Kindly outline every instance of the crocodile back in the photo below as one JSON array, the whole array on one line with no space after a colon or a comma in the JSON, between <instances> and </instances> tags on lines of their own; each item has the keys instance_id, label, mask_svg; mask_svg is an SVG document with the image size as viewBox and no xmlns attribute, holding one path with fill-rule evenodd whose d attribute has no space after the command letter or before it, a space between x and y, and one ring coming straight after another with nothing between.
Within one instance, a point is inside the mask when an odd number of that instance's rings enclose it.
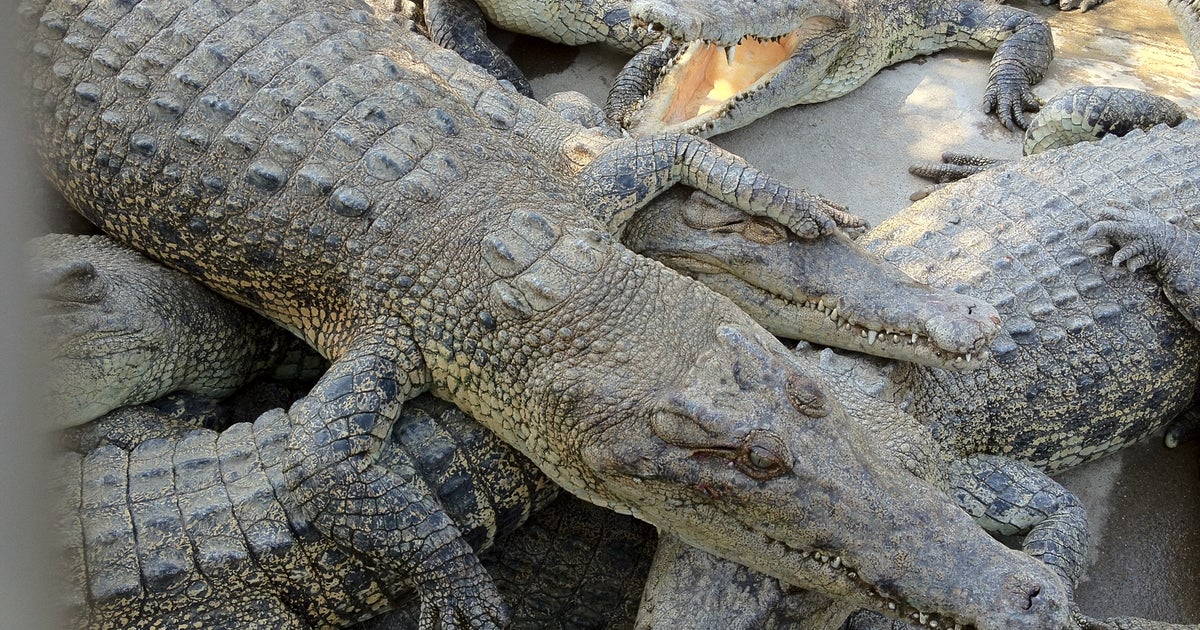
<instances>
[{"instance_id":1,"label":"crocodile back","mask_svg":"<svg viewBox=\"0 0 1200 630\"><path fill-rule=\"evenodd\" d=\"M1108 257L1091 252L1083 237L1109 199L1121 200L1181 221L1200 215L1200 124L1188 122L1175 129L1164 128L1051 151L970 178L922 200L877 227L863 239L867 247L919 280L979 297L994 304L1005 322L992 347L995 359L979 371L963 374L913 366L903 378L912 386L916 416L931 419L938 438L961 453L986 452L1007 455L1055 472L1111 452L1156 430L1190 404L1195 388L1200 337L1166 300L1154 276L1112 267Z\"/></svg>"},{"instance_id":2,"label":"crocodile back","mask_svg":"<svg viewBox=\"0 0 1200 630\"><path fill-rule=\"evenodd\" d=\"M543 111L464 61L412 32L409 26L356 0L287 2L277 0L88 2L30 0L22 10L34 22L32 80L42 153L51 179L77 209L114 237L295 329L327 353L338 331L327 322L361 298L361 288L416 273L441 251L462 249L464 232L481 235L494 207L511 207L515 198L531 209L581 208L577 196L524 131L547 136L569 132L564 121ZM537 182L537 186L513 187L511 181Z\"/></svg>"}]
</instances>

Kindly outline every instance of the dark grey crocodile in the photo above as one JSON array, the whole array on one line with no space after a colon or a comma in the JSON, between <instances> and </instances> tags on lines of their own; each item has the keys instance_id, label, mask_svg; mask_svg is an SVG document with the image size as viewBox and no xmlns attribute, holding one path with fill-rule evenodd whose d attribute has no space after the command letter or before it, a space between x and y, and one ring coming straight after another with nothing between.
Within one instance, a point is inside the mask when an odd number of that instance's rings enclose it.
<instances>
[{"instance_id":1,"label":"dark grey crocodile","mask_svg":"<svg viewBox=\"0 0 1200 630\"><path fill-rule=\"evenodd\" d=\"M651 47L635 56L616 79L606 107L611 117L636 134L649 134L673 129L708 136L746 125L776 109L833 99L853 90L887 65L950 48L994 50L983 105L1011 129L1026 126L1025 111L1038 108L1031 86L1040 81L1053 56L1053 42L1048 23L1032 13L994 3L969 0L852 0L798 11L786 0L757 4L749 17L734 12L735 3L697 3L674 0L641 0L632 4L633 18L659 26L685 44L663 50Z\"/></svg>"},{"instance_id":2,"label":"dark grey crocodile","mask_svg":"<svg viewBox=\"0 0 1200 630\"><path fill-rule=\"evenodd\" d=\"M405 601L405 591L383 580L363 557L317 533L311 523L291 515L269 479L274 461L283 457L290 427L284 412L277 410L219 433L205 429L181 433L151 430L163 436L139 441L130 451L108 443L84 454L61 455L61 532L65 574L76 582L64 595L73 628L181 627L184 623L226 628L274 628L343 626ZM557 489L533 464L453 407L428 396L407 404L380 453L379 465L428 489L459 527L465 540L478 549L488 548L497 536L511 531L557 494Z\"/></svg>"},{"instance_id":3,"label":"dark grey crocodile","mask_svg":"<svg viewBox=\"0 0 1200 630\"><path fill-rule=\"evenodd\" d=\"M558 483L590 501L626 510L694 544L790 581L869 606L887 602L979 628L1063 626L1066 590L1049 569L990 540L932 490L878 464L866 436L767 332L721 297L616 245L604 232L669 182L682 179L810 237L833 228L838 211L778 183L703 142L673 134L614 142L570 124L412 33L407 25L349 2L195 4L180 2L32 4L21 12L36 28L32 81L43 155L50 177L74 206L109 233L290 328L334 362L309 395L272 420L281 440L266 476L290 521L307 522L341 550L353 549L382 584L419 590L424 624L497 626L506 618L495 589L455 526L427 493L374 462L402 402L426 390L454 401L531 458ZM882 550L863 531L886 523L890 543ZM131 559L122 537L96 552ZM936 564L958 568L933 575L903 569ZM168 563L147 567L155 579L175 574ZM945 537L928 537L927 523L939 522Z\"/></svg>"}]
</instances>

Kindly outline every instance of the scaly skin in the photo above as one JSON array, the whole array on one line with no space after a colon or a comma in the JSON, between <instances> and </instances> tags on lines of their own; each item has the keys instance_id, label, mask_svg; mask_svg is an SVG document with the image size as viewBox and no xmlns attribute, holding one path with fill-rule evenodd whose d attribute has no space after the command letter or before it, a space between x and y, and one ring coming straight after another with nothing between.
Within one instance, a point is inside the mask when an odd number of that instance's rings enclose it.
<instances>
[{"instance_id":1,"label":"scaly skin","mask_svg":"<svg viewBox=\"0 0 1200 630\"><path fill-rule=\"evenodd\" d=\"M645 574L651 554L631 559L631 545L643 549L654 544L643 526L633 525L610 511L573 507L534 519L554 526L554 534L536 526L511 537L485 563L507 601L516 605L513 623L520 627L632 624L642 583L630 574ZM446 444L455 445L456 458L472 463L449 467L465 479L439 479L422 467L422 478L434 490L476 551L489 545L492 535L511 529L517 519L505 518L496 526L496 506L507 501L506 513L531 511L543 502L542 492L516 492L488 480L526 479L517 489L550 485L529 463L517 468L512 462L522 457L459 413L428 399L405 411L405 419L393 431L392 444L424 438L432 447L406 447L406 452L423 454L429 462L450 462ZM143 406L122 408L74 431L64 441L82 455L108 444L129 452L152 437L179 441L191 428L221 429L235 422L253 421L266 410L288 405L301 394L274 384L257 384L218 404L195 396L174 396ZM120 303L132 337L152 339L192 335L188 317L146 318L148 313L189 313L202 312L220 300L190 281L164 285L156 294L131 292ZM855 408L852 418L864 423L869 433L886 436L881 453L898 458L896 466L940 486L944 485L930 437L912 422L895 422L885 409ZM732 574L735 584L762 584L757 600L769 615L779 623L811 624L816 613L806 602L830 602L819 594L791 595L770 607L762 592L778 598L787 590L760 574L748 583L749 568L710 571L711 582L697 594L705 598L724 598L722 581ZM60 236L38 244L82 242L90 247L40 253L58 266L69 266L81 256L93 261L95 274L112 279L153 264L136 255L114 255L124 248L100 236L78 239ZM649 589L659 600L646 603L666 625L680 621L668 615L686 610L688 620L709 627L730 627L742 620L723 618L730 610L722 605L698 610L696 602L676 602L677 594L697 589L680 589L665 600L666 583ZM214 614L242 600L220 588L184 603L175 602L169 592L150 590L143 599L151 609L166 609L162 617L177 614L178 608L209 609ZM681 219L681 205L662 198L629 225L629 230L663 229ZM677 558L660 558L658 572L686 570L693 587L700 562L722 567L732 564L694 549ZM82 356L105 354L105 346L90 330L103 324L94 319L72 319L66 326L78 341L71 346ZM219 534L208 520L198 526L170 528L166 547L187 548L196 540ZM249 313L212 323L232 330L208 330L222 337L236 338L261 327ZM239 576L250 583L277 582L270 569L234 559ZM123 364L96 375L101 384L142 378L135 366ZM415 626L417 616L408 609L372 624L372 628ZM724 229L753 240L754 222L745 230L724 220L736 211L725 207L719 214ZM163 362L177 352L164 344L155 344L144 358L149 362ZM305 618L344 619L350 614L315 605ZM701 216L687 208L710 212L719 208L710 198L682 206L687 217ZM221 366L210 362L188 361L194 377ZM202 579L207 566L177 567L179 575ZM337 602L351 598L329 584L323 598ZM270 587L257 592L260 600L271 601L279 594ZM176 501L186 503L186 484L175 488ZM385 450L380 462L390 467L396 460ZM832 374L835 383L856 383L842 374ZM204 346L183 346L182 351L204 353ZM90 248L110 253L105 257L87 256ZM185 480L193 471L185 466L175 472ZM34 279L48 284L56 278L42 273ZM125 621L152 624L156 616ZM280 621L269 610L261 621ZM432 413L435 419L417 421L412 418ZM596 593L607 593L612 599L598 602ZM569 515L583 510L588 516L572 519ZM90 617L94 610L76 611L79 616ZM840 603L830 610L842 610L851 605ZM729 264L736 266L742 258L734 255ZM699 242L696 247L709 250L709 242ZM871 258L860 251L855 256L867 261ZM509 493L501 499L486 494ZM230 560L226 555L208 564ZM87 576L68 573L78 581Z\"/></svg>"},{"instance_id":2,"label":"scaly skin","mask_svg":"<svg viewBox=\"0 0 1200 630\"><path fill-rule=\"evenodd\" d=\"M721 133L747 124L775 110L794 105L826 101L850 92L887 65L950 48L995 50L983 105L1011 129L1027 126L1024 111L1038 108L1031 87L1039 81L1053 56L1053 42L1047 22L1031 13L993 3L962 0L849 0L824 13L799 13L787 16L788 33L781 36L778 19L763 35L750 30L737 39L717 27L718 44L703 41L711 32L706 23L724 25L724 17L703 15L704 8L669 0L648 0L634 4L633 18L662 24L669 35L682 25L688 34L699 33L700 40L688 38L676 55L650 47L632 59L615 82L606 107L611 117L636 135L679 130L706 136ZM762 15L774 15L768 7Z\"/></svg>"},{"instance_id":3,"label":"scaly skin","mask_svg":"<svg viewBox=\"0 0 1200 630\"><path fill-rule=\"evenodd\" d=\"M632 218L622 234L622 242L634 250L698 279L729 298L775 335L958 371L972 370L984 364L990 355L989 344L999 330L1000 319L993 307L981 300L916 282L840 234L803 242L775 223L752 218L701 193L674 193L664 196Z\"/></svg>"},{"instance_id":4,"label":"scaly skin","mask_svg":"<svg viewBox=\"0 0 1200 630\"><path fill-rule=\"evenodd\" d=\"M990 299L1005 321L1005 332L991 344L998 360L979 371L961 374L918 367L898 369L873 388L897 405L905 404L961 462L973 462L985 480L998 478L986 471L996 460L986 452L1006 455L1058 471L1154 433L1191 402L1195 384L1194 353L1200 340L1175 309L1188 313L1197 282L1194 269L1183 268L1196 258L1197 239L1163 221L1195 206L1200 175L1200 123L1187 122L1175 129L1164 128L1061 149L955 184L868 233L861 241L910 273L935 285ZM1092 236L1103 236L1124 247L1114 260L1138 265L1159 262L1169 271L1161 278L1174 307L1162 299L1153 283L1095 264L1087 253ZM724 243L724 247L745 250L743 279L757 275L756 261L771 265L774 274L802 277L810 270L802 257L770 256L762 242ZM1021 505L1003 493L1032 498L1041 495L1026 483L980 488L959 496L959 502L982 519L996 520L983 505ZM1120 216L1096 203L1106 197L1135 200L1158 214ZM1121 619L1090 627L1180 627L1151 621ZM1077 538L1071 555L1055 549L1047 557L1080 559L1085 545ZM672 241L677 257L688 256L686 232ZM689 253L702 266L711 258L707 250ZM827 383L862 380L858 375L826 378ZM1055 547L1072 539L1062 537L1043 539ZM720 270L734 286L741 281L728 270ZM1091 382L1077 378L1098 373L1104 377ZM748 608L726 601L723 606L750 612ZM1110 217L1084 234L1097 217ZM1079 511L1066 502L1064 516ZM1064 572L1078 571L1067 562Z\"/></svg>"},{"instance_id":5,"label":"scaly skin","mask_svg":"<svg viewBox=\"0 0 1200 630\"><path fill-rule=\"evenodd\" d=\"M1063 90L1047 101L1026 129L1022 154L1027 156L1085 141L1094 141L1109 135L1122 136L1135 129L1148 130L1160 124L1175 126L1187 118L1186 113L1171 100L1144 91L1103 86L1079 86ZM1008 161L966 154L947 153L942 156L943 164L921 164L910 167L910 173L941 183L958 180ZM914 195L913 201L927 195L931 189Z\"/></svg>"},{"instance_id":6,"label":"scaly skin","mask_svg":"<svg viewBox=\"0 0 1200 630\"><path fill-rule=\"evenodd\" d=\"M223 397L270 369L289 349L298 349L299 341L284 331L211 294L185 275L168 269L104 237L53 235L34 240L32 265L44 347L55 351L46 355L46 392L51 411L45 416L58 422L58 428L82 424L122 406L141 404L178 390L209 397ZM104 378L111 373L122 374L121 379Z\"/></svg>"},{"instance_id":7,"label":"scaly skin","mask_svg":"<svg viewBox=\"0 0 1200 630\"><path fill-rule=\"evenodd\" d=\"M1166 128L1054 150L971 178L934 193L873 230L864 245L906 271L937 286L956 286L995 305L1006 324L992 345L993 363L965 378L915 367L896 379L914 393L914 413L939 425L938 433L957 436L955 450L990 452L1016 457L1053 473L1093 459L1153 433L1190 404L1196 379L1193 361L1200 340L1151 282L1095 262L1084 250L1084 232L1097 217L1097 201L1109 198L1145 203L1148 210L1164 217L1176 216L1195 197L1200 165L1197 123L1188 121L1173 129Z\"/></svg>"},{"instance_id":8,"label":"scaly skin","mask_svg":"<svg viewBox=\"0 0 1200 630\"><path fill-rule=\"evenodd\" d=\"M867 605L890 602L981 628L1058 628L1066 624L1065 588L1051 570L987 537L933 490L881 465L871 453L872 441L770 335L722 297L615 244L605 231L670 182L683 179L811 237L834 228L834 213L696 139L668 135L613 142L573 126L387 17L347 0L315 3L233 3L221 10L184 2L26 6L21 13L38 24L31 66L41 150L49 175L71 204L110 234L295 331L334 362L319 382L281 418L279 464L268 478L288 520L307 522L340 548L353 548L391 587L415 587L422 598L422 623L444 627L499 627L506 617L496 590L450 519L425 491L375 462L402 402L426 390L454 402L528 456L558 484L595 503L625 510L690 543L796 584ZM817 552L842 557L840 567L813 558ZM937 564L946 569L933 575L912 569ZM928 536L929 523L939 523L944 535Z\"/></svg>"},{"instance_id":9,"label":"scaly skin","mask_svg":"<svg viewBox=\"0 0 1200 630\"><path fill-rule=\"evenodd\" d=\"M1200 60L1200 4L1194 0L1167 0L1166 4L1172 13L1184 39L1192 53L1194 58Z\"/></svg>"},{"instance_id":10,"label":"scaly skin","mask_svg":"<svg viewBox=\"0 0 1200 630\"><path fill-rule=\"evenodd\" d=\"M86 452L61 455L60 532L66 576L73 587L61 594L73 628L173 628L189 622L224 628L300 628L344 626L404 601L409 596L384 580L359 555L314 532L311 523L291 517L276 496L270 477L277 474L290 427L282 411L268 412L253 423L240 423L222 432L154 426L157 416L148 408L125 408L94 423L99 434L111 429L129 435L118 414L145 417L144 432L127 451L109 443ZM533 464L447 403L425 396L406 406L381 451L378 464L429 489L456 522L468 543L482 550L526 520L530 512L548 503L558 490Z\"/></svg>"},{"instance_id":11,"label":"scaly skin","mask_svg":"<svg viewBox=\"0 0 1200 630\"><path fill-rule=\"evenodd\" d=\"M424 21L433 41L459 54L465 59L485 69L498 78L510 81L522 94L533 95L528 81L509 57L490 41L487 35L487 21L510 31L539 37L553 42L570 45L601 43L631 53L636 52L658 39L659 34L648 29L636 26L630 21L628 0L545 0L527 1L483 0L424 0Z\"/></svg>"},{"instance_id":12,"label":"scaly skin","mask_svg":"<svg viewBox=\"0 0 1200 630\"><path fill-rule=\"evenodd\" d=\"M1200 123L1187 121L1178 126L1102 139L1032 156L945 187L871 230L857 242L919 281L984 300L996 309L1003 323L1001 334L990 342L992 360L977 371L960 373L913 365L899 368L892 375L897 403L912 395L909 411L934 427L934 434L958 456L981 453L1010 456L1053 473L1089 461L1153 433L1190 404L1196 381L1194 358L1200 339L1174 306L1163 299L1156 284L1093 259L1085 232L1099 218L1103 199L1123 200L1163 218L1179 219L1194 206L1200 174ZM789 257L771 258L774 275L802 277L806 271L802 258L783 269ZM680 256L687 237L674 241ZM706 251L693 254L704 262ZM745 244L749 252L761 245ZM746 277L757 273L751 264Z\"/></svg>"},{"instance_id":13,"label":"scaly skin","mask_svg":"<svg viewBox=\"0 0 1200 630\"><path fill-rule=\"evenodd\" d=\"M979 300L917 283L840 235L820 240L800 240L776 222L758 219L696 191L688 201L686 191L670 191L630 219L619 231L625 246L694 278L726 296L776 336L815 341L828 345L955 370L975 369L987 359L987 344L1000 329L994 308ZM569 120L620 137L620 130L611 126L600 109L581 94L566 91L546 99L545 105ZM792 269L798 265L809 273L780 275L776 269ZM779 308L780 301L807 309Z\"/></svg>"}]
</instances>

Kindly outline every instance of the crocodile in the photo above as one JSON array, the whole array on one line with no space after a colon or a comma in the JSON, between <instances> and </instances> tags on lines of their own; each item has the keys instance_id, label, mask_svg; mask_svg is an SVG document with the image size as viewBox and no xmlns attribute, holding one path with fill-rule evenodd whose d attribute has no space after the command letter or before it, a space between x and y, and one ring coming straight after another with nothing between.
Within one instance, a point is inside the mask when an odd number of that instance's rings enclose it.
<instances>
[{"instance_id":1,"label":"crocodile","mask_svg":"<svg viewBox=\"0 0 1200 630\"><path fill-rule=\"evenodd\" d=\"M224 531L213 519L189 516L224 511L239 515L279 509L269 502L271 487L248 488L236 478L220 483L238 485L227 505L212 497L198 502L196 488L204 477L202 459L230 462L239 440L196 428L223 430L235 422L250 422L265 412L255 431L266 430L278 423L278 412L266 412L302 396L299 389L258 383L242 390L218 412L202 396L173 396L145 405L124 407L70 432L63 440L75 454L64 483L81 485L62 496L79 498L80 503L66 506L65 556L76 561L65 573L76 581L68 597L77 626L101 626L109 611L86 603L85 591L106 592L116 588L102 563L83 564L89 547L82 532L96 533L107 509L84 508L98 486L114 482L107 468L81 480L77 459L99 449L128 458L148 440L158 439L154 447L173 456L137 459L139 469L173 470L174 486L159 491L166 504L184 506L182 520L160 519L154 545L135 545L139 561L153 564L165 549L184 549ZM514 603L514 624L519 627L632 625L643 578L655 543L648 526L574 500L555 511L534 517L534 527L508 536L500 548L481 558L507 601ZM423 395L404 411L379 459L381 465L406 472L414 466L477 552L486 548L552 497L553 485L525 458L446 403ZM307 622L331 623L374 611L354 602L378 599L378 593L344 592L345 582L323 582L325 590L307 591L309 599L351 603L326 606L283 596L279 568L291 569L292 563L256 563L249 552L273 537L272 554L293 559L319 554L326 546L312 543L311 536L287 536L246 527L246 540L177 570L169 584L188 583L196 593L182 599L177 589L156 584L147 589L143 607L159 623L178 618L187 610L202 610L213 623L227 623L225 616L248 598L270 603L266 613L283 618L301 607ZM191 334L191 318L179 315L208 309L220 300L186 277L155 292L104 292L91 301L94 309L117 314L128 334L147 348L144 359L153 363L183 353L207 354L203 344L160 344L159 338L182 339ZM102 236L74 237L54 234L34 241L41 270L77 268L80 261L90 262L89 282L116 280L127 275L126 268L142 274L149 263ZM854 409L871 434L890 436L876 451L897 460L894 467L942 487L945 483L927 433L878 410ZM80 357L106 354L108 345L95 331L107 329L107 321L95 318L60 319L50 306L39 321L42 326L69 330L73 334L47 337L55 354L59 345L70 345ZM826 598L808 593L792 595L771 614L790 623L807 624L815 613L807 602ZM101 384L147 377L135 363L124 362L96 375ZM203 588L215 568L253 586L249 594L222 587ZM687 618L709 626L730 625L721 606L702 611L689 607ZM417 623L412 607L370 623L371 628L410 627ZM242 310L239 317L224 318L213 325L260 332L258 317ZM64 289L62 274L38 273L33 280L41 293ZM189 361L186 370L192 378L224 369L218 362ZM675 216L686 206L663 199L648 211ZM216 441L215 454L182 446L199 436ZM1070 522L1058 539L1067 543L1086 530L1081 521ZM135 475L125 497L139 497L147 475ZM125 499L130 513L152 509L141 499ZM723 573L715 571L709 597L721 592ZM208 328L205 333L236 339L239 331ZM339 557L338 564L362 571L353 557ZM675 624L660 601L656 618ZM110 536L136 536L131 530L107 532ZM120 624L144 621L117 614ZM836 373L837 384L854 382ZM169 315L155 319L139 311ZM292 527L311 534L303 523ZM670 567L690 566L671 560ZM230 429L235 437L246 428ZM666 545L683 543L670 537Z\"/></svg>"},{"instance_id":2,"label":"crocodile","mask_svg":"<svg viewBox=\"0 0 1200 630\"><path fill-rule=\"evenodd\" d=\"M532 95L532 88L516 64L486 37L487 21L509 30L569 45L598 42L636 54L614 81L606 107L611 118L634 133L645 135L670 130L708 136L735 129L780 108L829 100L852 91L883 68L905 60L951 48L995 51L983 105L1011 129L1027 126L1024 111L1039 107L1031 89L1041 78L1053 57L1053 39L1047 22L1030 12L991 3L956 0L782 0L755 4L750 12L743 3L721 2L688 3L675 0L584 0L544 2L498 2L494 0L425 0L425 19L431 39Z\"/></svg>"},{"instance_id":3,"label":"crocodile","mask_svg":"<svg viewBox=\"0 0 1200 630\"><path fill-rule=\"evenodd\" d=\"M683 43L647 48L630 60L615 80L606 106L609 116L636 135L678 130L708 136L738 128L781 108L829 100L852 91L883 68L905 60L951 48L994 50L983 103L1009 130L1027 126L1025 112L1039 107L1031 87L1040 81L1054 54L1053 39L1047 21L1032 13L996 3L967 0L849 0L833 4L827 12L787 12L790 2L758 4L752 18L731 18L734 3L687 3L674 0L635 0L630 8L633 19L655 25Z\"/></svg>"},{"instance_id":4,"label":"crocodile","mask_svg":"<svg viewBox=\"0 0 1200 630\"><path fill-rule=\"evenodd\" d=\"M307 522L339 549L353 550L384 584L418 590L422 625L496 627L508 617L493 584L453 523L427 492L375 463L383 440L404 401L426 391L452 401L534 461L555 483L594 503L628 512L685 541L801 586L870 606L893 606L980 628L1058 628L1067 623L1066 586L1044 565L993 541L935 491L879 464L864 433L776 340L723 297L616 244L608 232L669 183L690 183L755 214L770 216L801 236L813 237L855 220L696 138L670 134L613 141L571 124L412 31L410 22L356 1L194 3L170 1L23 4L20 15L34 30L30 76L39 148L47 175L73 206L107 233L297 333L333 363L306 396L272 419L282 440L266 475L289 520ZM96 553L127 558L113 569L137 581L126 538L112 537ZM173 561L144 567L157 579L172 575ZM912 569L936 564L947 570L930 575ZM945 536L927 536L929 522L938 522Z\"/></svg>"},{"instance_id":5,"label":"crocodile","mask_svg":"<svg viewBox=\"0 0 1200 630\"><path fill-rule=\"evenodd\" d=\"M328 541L317 541L305 523L291 523L295 536L270 528L245 527L245 539L214 548L208 538L228 538L228 532L210 514L223 511L238 516L279 512L269 484L261 484L271 449L240 476L225 478L232 461L247 456L243 434L249 431L262 443L279 430L279 412L266 412L250 430L247 423L220 435L194 428L225 428L209 419L209 407L194 397L120 409L71 432L64 484L79 484L61 495L79 502L64 506L64 556L72 560L65 573L76 581L67 598L76 627L105 627L105 623L170 622L197 611L207 623L232 623L229 615L251 600L274 622L295 615L310 623L335 623L376 612L382 586L375 583L353 591L345 580L321 581L321 590L286 585L292 580L323 579L355 571L370 575L353 556L328 555ZM500 548L481 558L508 601L513 602L515 627L631 625L638 600L654 543L649 527L573 499L575 503L536 517L534 528L507 536ZM555 487L528 460L448 404L423 395L406 407L379 459L380 465L409 474L414 469L463 530L465 539L478 551L489 547L552 497ZM114 505L90 506L89 499L126 476L125 509L156 520L157 537L135 546L140 563L159 563L167 550L207 548L196 562L173 567L172 579L147 585L141 606L147 617L134 618L89 604L84 592L103 593L122 588L101 558L88 557L88 535L137 537L133 530L105 530L104 522ZM890 436L876 451L896 460L893 466L942 487L946 482L928 433L883 411L854 407L871 434ZM125 311L160 310L163 298L192 313L211 304L215 297L185 282L155 294L108 294L96 302L115 301ZM808 624L813 618L812 600L823 609L842 610L850 604L831 604L815 593L790 592L770 613L781 623ZM81 240L61 236L39 239L43 259L63 267L73 257L89 259L89 247L62 248L63 241ZM286 405L299 394L258 393L260 385L238 395L254 399L239 415L252 421L263 409ZM176 316L130 332L145 339L186 336L189 319ZM116 277L113 267L146 265L135 256L94 257L99 277ZM727 610L717 605L705 611L687 608L687 619L711 626L728 625ZM370 623L369 628L413 627L417 614L404 606L401 612ZM81 354L103 353L106 345L95 335L75 334L73 344ZM136 367L123 364L100 375L102 381L141 377ZM306 575L293 563L319 556L326 575ZM169 469L175 481L154 491L155 503L138 498ZM118 467L91 468L81 477L80 460L102 456ZM1061 528L1060 543L1086 532L1080 520ZM104 325L95 319L73 320L77 334ZM226 321L222 324L256 329L253 315ZM722 571L713 571L708 597L721 593ZM669 624L681 621L667 614L660 597L656 616ZM199 374L218 365L193 361L191 369ZM168 517L155 509L179 505L180 515ZM173 354L166 344L148 344L152 353ZM58 284L59 277L41 273L38 284ZM227 504L211 485L230 486ZM258 561L266 544L277 562ZM132 465L133 475L112 475L122 465ZM94 247L105 237L83 237L83 244ZM689 566L673 559L656 561L661 566ZM219 462L220 475L210 477L212 462ZM62 326L51 315L40 322ZM99 249L110 251L120 247L109 242ZM150 317L132 317L129 322L148 322ZM836 383L854 383L840 373ZM219 571L220 586L211 582ZM683 543L670 537L666 545Z\"/></svg>"},{"instance_id":6,"label":"crocodile","mask_svg":"<svg viewBox=\"0 0 1200 630\"><path fill-rule=\"evenodd\" d=\"M160 427L152 408L128 407L119 411L148 416L141 426L148 428L128 449L109 442L82 453L69 451L58 457L60 533L65 576L73 581L61 598L72 628L179 627L185 623L214 627L341 627L375 614L411 595L383 580L361 556L316 533L310 522L291 516L269 480L271 460L282 458L290 427L282 410L268 411L252 423L242 422L222 431ZM379 465L427 487L456 522L467 542L482 550L525 521L531 511L549 503L559 490L531 462L449 404L424 394L405 406L381 451ZM134 552L123 556L111 554L119 546ZM115 515L122 511L132 517L133 526ZM92 424L109 422L107 415Z\"/></svg>"},{"instance_id":7,"label":"crocodile","mask_svg":"<svg viewBox=\"0 0 1200 630\"><path fill-rule=\"evenodd\" d=\"M46 360L45 387L50 418L60 423L59 428L84 424L120 407L142 404L176 391L220 399L271 369L276 378L285 378L290 370L297 379L320 366L315 361L310 369L295 337L238 306L216 297L184 274L166 268L101 236L48 235L34 240L32 265L41 312L42 347L55 350ZM121 378L104 378L105 374L120 374ZM279 364L284 355L295 357Z\"/></svg>"}]
</instances>

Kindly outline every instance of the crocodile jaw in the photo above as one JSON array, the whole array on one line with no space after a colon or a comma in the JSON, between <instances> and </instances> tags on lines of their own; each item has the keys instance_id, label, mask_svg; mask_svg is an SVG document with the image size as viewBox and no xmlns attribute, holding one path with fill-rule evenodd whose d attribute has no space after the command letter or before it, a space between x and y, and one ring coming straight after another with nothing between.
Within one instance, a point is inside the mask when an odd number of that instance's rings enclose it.
<instances>
[{"instance_id":1,"label":"crocodile jaw","mask_svg":"<svg viewBox=\"0 0 1200 630\"><path fill-rule=\"evenodd\" d=\"M697 279L728 298L774 334L783 338L803 339L830 346L957 371L973 370L984 365L990 356L990 343L1000 331L1000 321L994 307L979 299L922 284L839 233L806 240L796 239L775 222L752 218L702 194L672 194L658 200L631 218L621 239L629 247Z\"/></svg>"},{"instance_id":2,"label":"crocodile jaw","mask_svg":"<svg viewBox=\"0 0 1200 630\"><path fill-rule=\"evenodd\" d=\"M719 125L737 103L769 85L771 81L785 66L802 41L801 28L772 39L745 38L738 44L726 47L703 41L689 41L663 71L656 86L623 122L633 134L644 135L661 132L674 131L704 135L722 131Z\"/></svg>"}]
</instances>

